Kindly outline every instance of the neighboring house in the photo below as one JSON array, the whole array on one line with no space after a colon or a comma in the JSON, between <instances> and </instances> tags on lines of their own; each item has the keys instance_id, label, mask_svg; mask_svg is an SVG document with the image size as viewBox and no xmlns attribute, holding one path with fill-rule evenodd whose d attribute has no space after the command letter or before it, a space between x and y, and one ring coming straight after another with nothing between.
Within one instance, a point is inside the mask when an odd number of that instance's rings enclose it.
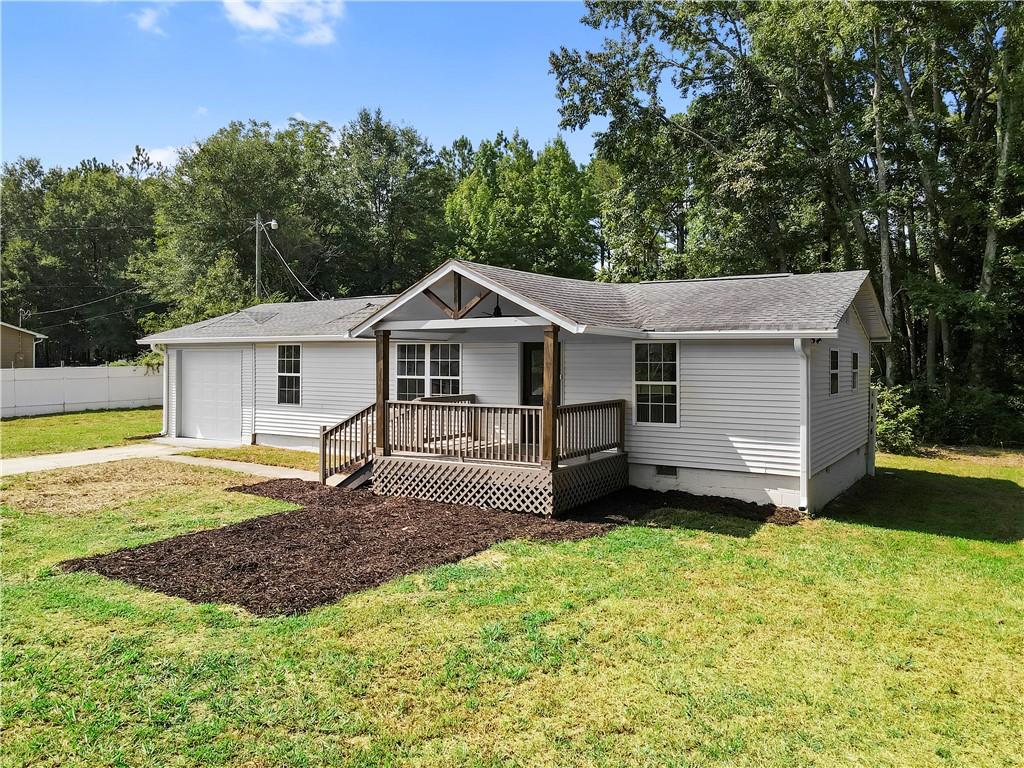
<instances>
[{"instance_id":1,"label":"neighboring house","mask_svg":"<svg viewBox=\"0 0 1024 768\"><path fill-rule=\"evenodd\" d=\"M35 345L48 337L27 329L0 321L0 368L35 368Z\"/></svg>"},{"instance_id":2,"label":"neighboring house","mask_svg":"<svg viewBox=\"0 0 1024 768\"><path fill-rule=\"evenodd\" d=\"M890 337L867 271L614 284L573 280L450 260L399 296L265 305L144 338L139 343L164 345L167 357L166 429L169 434L296 447L320 446L324 475L348 472L373 459L358 475L372 475L375 491L547 513L557 512L625 485L681 490L816 510L873 468L869 381L870 344Z\"/></svg>"}]
</instances>

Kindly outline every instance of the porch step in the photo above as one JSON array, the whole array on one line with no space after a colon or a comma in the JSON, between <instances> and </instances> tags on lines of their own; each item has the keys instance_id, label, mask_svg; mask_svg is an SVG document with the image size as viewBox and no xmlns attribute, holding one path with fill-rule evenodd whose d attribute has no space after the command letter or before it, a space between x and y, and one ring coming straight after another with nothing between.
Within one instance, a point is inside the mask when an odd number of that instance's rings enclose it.
<instances>
[{"instance_id":1,"label":"porch step","mask_svg":"<svg viewBox=\"0 0 1024 768\"><path fill-rule=\"evenodd\" d=\"M351 472L346 474L333 475L326 480L326 484L335 487L350 489L358 488L371 480L372 476L373 461L370 460Z\"/></svg>"}]
</instances>

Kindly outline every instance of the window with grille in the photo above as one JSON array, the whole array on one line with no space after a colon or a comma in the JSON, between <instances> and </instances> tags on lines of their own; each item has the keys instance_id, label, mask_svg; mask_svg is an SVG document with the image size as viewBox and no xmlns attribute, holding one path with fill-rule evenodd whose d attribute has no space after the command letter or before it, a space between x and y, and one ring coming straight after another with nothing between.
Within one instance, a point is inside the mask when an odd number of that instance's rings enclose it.
<instances>
[{"instance_id":1,"label":"window with grille","mask_svg":"<svg viewBox=\"0 0 1024 768\"><path fill-rule=\"evenodd\" d=\"M277 404L301 404L301 345L278 345Z\"/></svg>"},{"instance_id":2,"label":"window with grille","mask_svg":"<svg viewBox=\"0 0 1024 768\"><path fill-rule=\"evenodd\" d=\"M460 394L460 379L461 371L460 344L431 344L430 349L430 392L431 396L442 395L455 395Z\"/></svg>"},{"instance_id":3,"label":"window with grille","mask_svg":"<svg viewBox=\"0 0 1024 768\"><path fill-rule=\"evenodd\" d=\"M637 423L664 424L676 424L678 419L678 385L677 346L675 342L655 343L638 342L634 346L634 373L635 419Z\"/></svg>"},{"instance_id":4,"label":"window with grille","mask_svg":"<svg viewBox=\"0 0 1024 768\"><path fill-rule=\"evenodd\" d=\"M397 344L397 400L413 400L428 395L456 395L461 393L461 344L420 344Z\"/></svg>"},{"instance_id":5,"label":"window with grille","mask_svg":"<svg viewBox=\"0 0 1024 768\"><path fill-rule=\"evenodd\" d=\"M858 389L859 383L859 354L856 352L851 352L851 389L855 390Z\"/></svg>"},{"instance_id":6,"label":"window with grille","mask_svg":"<svg viewBox=\"0 0 1024 768\"><path fill-rule=\"evenodd\" d=\"M834 349L829 349L829 371L830 369L829 390L830 394L837 394L839 391L839 351Z\"/></svg>"},{"instance_id":7,"label":"window with grille","mask_svg":"<svg viewBox=\"0 0 1024 768\"><path fill-rule=\"evenodd\" d=\"M424 396L426 392L426 377L425 344L397 344L397 400L412 400Z\"/></svg>"}]
</instances>

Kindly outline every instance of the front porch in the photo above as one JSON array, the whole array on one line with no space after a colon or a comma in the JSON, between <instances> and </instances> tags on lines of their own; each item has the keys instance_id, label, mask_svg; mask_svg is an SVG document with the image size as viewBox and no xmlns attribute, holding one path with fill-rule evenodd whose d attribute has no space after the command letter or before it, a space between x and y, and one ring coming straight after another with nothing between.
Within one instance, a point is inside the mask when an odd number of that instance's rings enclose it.
<instances>
[{"instance_id":1,"label":"front porch","mask_svg":"<svg viewBox=\"0 0 1024 768\"><path fill-rule=\"evenodd\" d=\"M376 493L550 515L562 512L627 485L628 467L625 451L626 403L619 398L562 405L563 335L576 336L576 326L529 305L527 300L479 277L463 275L455 265L432 275L352 330L354 335L373 336L375 351L375 403L321 434L321 477L360 471L362 481L371 480ZM510 366L509 351L514 350L514 366Z\"/></svg>"}]
</instances>

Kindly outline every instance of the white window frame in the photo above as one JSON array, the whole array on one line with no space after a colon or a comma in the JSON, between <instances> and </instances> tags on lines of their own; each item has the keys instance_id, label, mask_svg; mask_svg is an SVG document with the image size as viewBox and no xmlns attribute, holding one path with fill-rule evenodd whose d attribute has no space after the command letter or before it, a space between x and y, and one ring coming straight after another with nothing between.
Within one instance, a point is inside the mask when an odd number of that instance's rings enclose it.
<instances>
[{"instance_id":1,"label":"white window frame","mask_svg":"<svg viewBox=\"0 0 1024 768\"><path fill-rule=\"evenodd\" d=\"M463 371L462 342L442 342L410 341L403 340L396 343L395 351L396 373L396 381L395 398L398 399L398 380L403 379L415 379L422 380L424 384L424 392L423 397L436 397L441 395L431 395L432 385L432 380L445 381L458 381L459 394L463 393ZM457 360L459 368L459 376L432 376L430 371L431 355L431 348L441 344L457 347ZM420 376L399 375L398 370L398 348L403 345L424 347L424 374Z\"/></svg>"},{"instance_id":2,"label":"white window frame","mask_svg":"<svg viewBox=\"0 0 1024 768\"><path fill-rule=\"evenodd\" d=\"M276 345L275 366L276 371L275 382L276 387L275 398L278 406L291 407L301 407L303 398L302 388L303 352L303 345L300 343L280 343ZM285 403L280 401L280 378L283 376L294 377L298 378L298 385L299 403ZM281 373L280 368L281 357L280 356L280 351L282 347L297 347L299 351L298 364L299 362L299 373Z\"/></svg>"},{"instance_id":3,"label":"white window frame","mask_svg":"<svg viewBox=\"0 0 1024 768\"><path fill-rule=\"evenodd\" d=\"M828 352L829 356L828 361L829 369L828 391L830 397L840 393L840 380L841 358L840 350L833 348L829 348ZM832 367L833 354L837 363L835 368ZM834 389L832 385L834 375L836 384Z\"/></svg>"},{"instance_id":4,"label":"white window frame","mask_svg":"<svg viewBox=\"0 0 1024 768\"><path fill-rule=\"evenodd\" d=\"M629 362L631 373L632 424L646 428L677 429L681 427L681 351L679 341L633 340L631 348L631 357ZM655 344L674 345L676 350L676 376L674 382L653 382L636 380L636 347L641 344L648 345ZM674 423L639 421L637 403L637 384L673 384L676 388L676 410Z\"/></svg>"},{"instance_id":5,"label":"white window frame","mask_svg":"<svg viewBox=\"0 0 1024 768\"><path fill-rule=\"evenodd\" d=\"M426 368L427 386L426 397L451 396L462 395L462 344L457 342L434 342L427 345L426 354ZM455 347L456 354L455 358L446 358L437 362L457 362L459 374L455 376L448 375L444 376L439 374L435 377L431 371L432 355L433 348L442 346ZM432 393L434 380L441 382L446 381L457 381L458 392L445 395Z\"/></svg>"},{"instance_id":6,"label":"white window frame","mask_svg":"<svg viewBox=\"0 0 1024 768\"><path fill-rule=\"evenodd\" d=\"M851 390L856 391L859 387L859 351L851 351Z\"/></svg>"}]
</instances>

